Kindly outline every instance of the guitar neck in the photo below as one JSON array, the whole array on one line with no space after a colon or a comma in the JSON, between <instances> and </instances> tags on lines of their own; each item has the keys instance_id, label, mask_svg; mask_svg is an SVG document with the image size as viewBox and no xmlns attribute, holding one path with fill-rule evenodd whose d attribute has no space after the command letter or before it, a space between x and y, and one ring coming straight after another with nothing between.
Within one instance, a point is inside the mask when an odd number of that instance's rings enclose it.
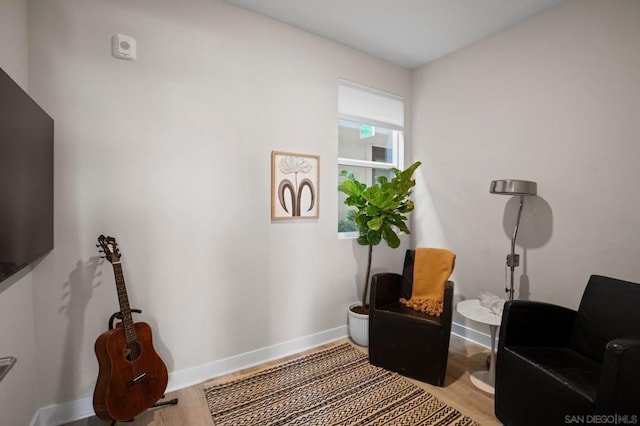
<instances>
[{"instance_id":1,"label":"guitar neck","mask_svg":"<svg viewBox=\"0 0 640 426\"><path fill-rule=\"evenodd\" d=\"M123 326L127 343L135 342L137 338L135 329L132 318L131 309L128 298L121 262L117 261L118 262L113 262L113 266L117 291L119 302L120 310L122 317Z\"/></svg>"}]
</instances>

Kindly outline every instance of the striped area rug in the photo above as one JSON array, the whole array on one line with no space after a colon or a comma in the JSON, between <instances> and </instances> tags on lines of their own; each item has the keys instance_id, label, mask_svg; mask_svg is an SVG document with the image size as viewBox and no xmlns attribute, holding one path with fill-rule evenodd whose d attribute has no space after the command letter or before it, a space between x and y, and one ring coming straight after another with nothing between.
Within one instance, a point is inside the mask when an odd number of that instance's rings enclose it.
<instances>
[{"instance_id":1,"label":"striped area rug","mask_svg":"<svg viewBox=\"0 0 640 426\"><path fill-rule=\"evenodd\" d=\"M302 426L353 425L474 425L478 424L399 375L369 364L367 356L348 344L343 343L261 371L244 378L205 387L206 398L215 426L249 426L298 425Z\"/></svg>"}]
</instances>

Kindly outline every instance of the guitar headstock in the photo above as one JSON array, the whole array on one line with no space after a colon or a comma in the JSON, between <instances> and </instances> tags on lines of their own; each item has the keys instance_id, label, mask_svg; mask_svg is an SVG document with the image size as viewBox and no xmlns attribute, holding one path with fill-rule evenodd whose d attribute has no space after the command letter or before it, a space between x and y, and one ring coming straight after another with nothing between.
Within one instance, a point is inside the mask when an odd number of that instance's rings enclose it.
<instances>
[{"instance_id":1,"label":"guitar headstock","mask_svg":"<svg viewBox=\"0 0 640 426\"><path fill-rule=\"evenodd\" d=\"M107 260L112 263L119 262L121 255L117 246L116 238L109 236L100 235L98 238L98 243L96 246L101 248L100 253L105 254L101 257L108 259Z\"/></svg>"}]
</instances>

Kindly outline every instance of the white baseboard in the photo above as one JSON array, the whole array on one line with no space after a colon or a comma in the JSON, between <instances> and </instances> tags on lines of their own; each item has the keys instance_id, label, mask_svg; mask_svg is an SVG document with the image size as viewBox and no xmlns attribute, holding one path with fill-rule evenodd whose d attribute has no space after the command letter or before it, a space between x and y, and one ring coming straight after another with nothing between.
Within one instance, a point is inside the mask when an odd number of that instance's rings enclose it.
<instances>
[{"instance_id":1,"label":"white baseboard","mask_svg":"<svg viewBox=\"0 0 640 426\"><path fill-rule=\"evenodd\" d=\"M480 332L458 323L453 322L452 325L451 332L452 334L465 339L488 349L492 348L491 347L491 338L490 334ZM497 349L497 335L496 338L496 344L495 348Z\"/></svg>"},{"instance_id":2,"label":"white baseboard","mask_svg":"<svg viewBox=\"0 0 640 426\"><path fill-rule=\"evenodd\" d=\"M337 340L347 337L348 333L347 326L345 325L277 344L212 362L170 373L167 392L171 392L181 389L227 374L310 349ZM86 418L94 415L92 396L87 397L72 401L40 408L31 421L30 426L54 426Z\"/></svg>"}]
</instances>

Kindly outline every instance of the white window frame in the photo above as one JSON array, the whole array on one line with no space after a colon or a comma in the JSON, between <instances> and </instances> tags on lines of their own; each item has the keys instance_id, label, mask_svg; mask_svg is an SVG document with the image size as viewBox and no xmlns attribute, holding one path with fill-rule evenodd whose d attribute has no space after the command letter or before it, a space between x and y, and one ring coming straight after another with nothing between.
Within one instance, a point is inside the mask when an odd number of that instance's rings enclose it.
<instances>
[{"instance_id":1,"label":"white window frame","mask_svg":"<svg viewBox=\"0 0 640 426\"><path fill-rule=\"evenodd\" d=\"M339 127L342 121L347 121L365 125L381 127L392 130L392 162L379 162L366 160L338 157L337 162L339 171L341 170L340 166L353 166L371 169L380 169L389 170L393 168L404 169L404 98L385 92L345 80L339 79L339 85L352 91L358 96L358 91L362 92L364 99L357 99L347 107L348 113L343 113L340 104L337 123ZM378 119L373 119L364 115L359 115L357 110L360 103L363 111L369 111L378 118L385 115L384 105L380 108L369 108L370 104L366 103L367 96L375 103L377 98L383 101L388 100L394 103L396 111L387 114L390 118L389 122ZM358 237L358 231L351 232L338 232L338 239L352 239ZM397 112L398 104L400 101L402 110Z\"/></svg>"}]
</instances>

